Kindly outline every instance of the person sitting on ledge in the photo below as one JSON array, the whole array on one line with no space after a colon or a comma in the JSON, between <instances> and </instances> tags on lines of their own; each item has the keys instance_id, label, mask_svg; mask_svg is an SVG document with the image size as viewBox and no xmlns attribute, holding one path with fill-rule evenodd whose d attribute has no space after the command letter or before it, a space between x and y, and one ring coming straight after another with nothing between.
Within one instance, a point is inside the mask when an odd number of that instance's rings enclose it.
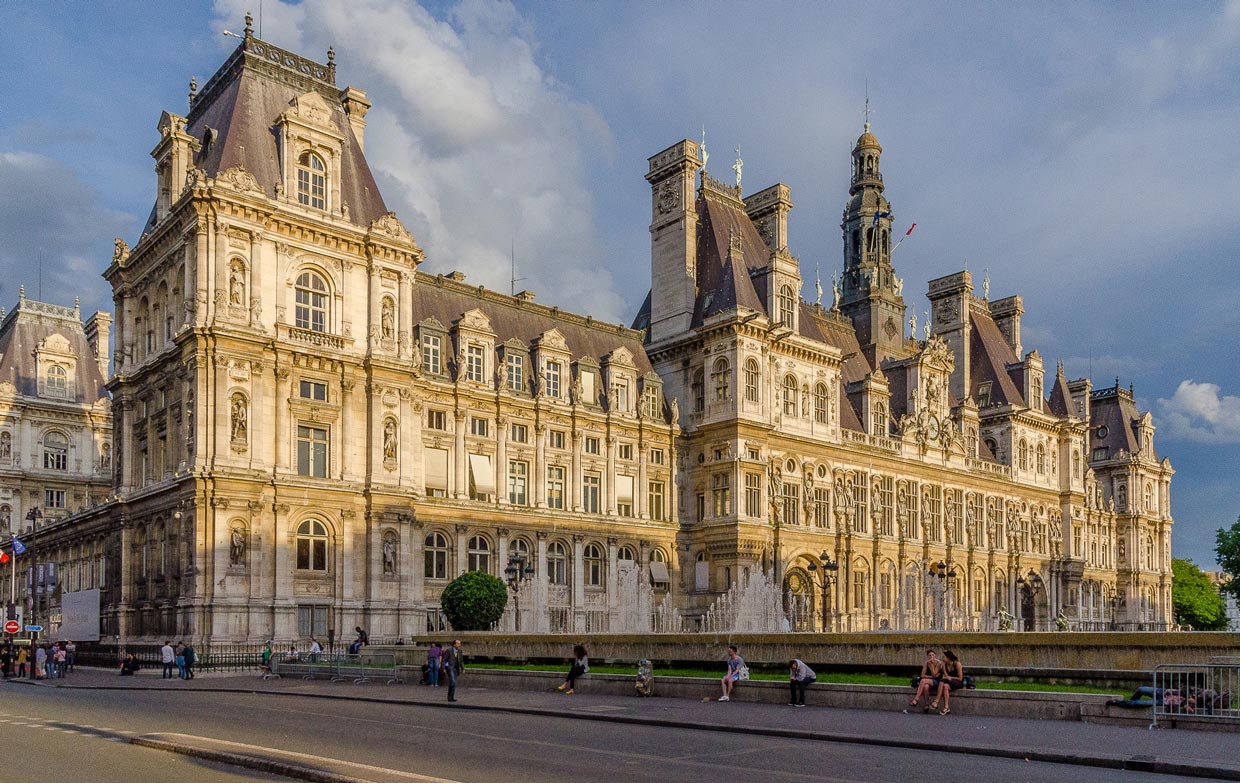
<instances>
[{"instance_id":1,"label":"person sitting on ledge","mask_svg":"<svg viewBox=\"0 0 1240 783\"><path fill-rule=\"evenodd\" d=\"M938 686L944 671L943 663L938 659L936 651L929 648L926 652L926 658L921 669L917 690L914 698L910 703L910 707L917 707L923 696L930 699L930 691ZM925 713L937 707L937 700L934 704L924 708Z\"/></svg>"},{"instance_id":2,"label":"person sitting on ledge","mask_svg":"<svg viewBox=\"0 0 1240 783\"><path fill-rule=\"evenodd\" d=\"M560 685L557 689L568 695L574 694L575 680L589 671L587 651L583 645L579 644L574 646L573 651L573 655L574 659L571 664L565 682Z\"/></svg>"},{"instance_id":3,"label":"person sitting on ledge","mask_svg":"<svg viewBox=\"0 0 1240 783\"><path fill-rule=\"evenodd\" d=\"M939 714L944 716L950 714L950 692L964 687L964 675L962 663L952 650L948 649L943 651L945 661L943 674L940 679L935 702L931 704L932 711L941 699L942 708Z\"/></svg>"}]
</instances>

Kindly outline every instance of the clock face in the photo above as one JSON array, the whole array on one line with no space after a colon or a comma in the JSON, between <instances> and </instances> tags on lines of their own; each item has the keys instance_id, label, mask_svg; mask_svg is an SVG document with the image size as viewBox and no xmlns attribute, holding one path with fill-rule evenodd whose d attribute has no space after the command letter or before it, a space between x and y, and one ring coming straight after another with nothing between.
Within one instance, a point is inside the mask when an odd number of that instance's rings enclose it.
<instances>
[{"instance_id":1,"label":"clock face","mask_svg":"<svg viewBox=\"0 0 1240 783\"><path fill-rule=\"evenodd\" d=\"M940 426L937 418L931 417L928 423L928 432L930 439L937 439L939 434Z\"/></svg>"},{"instance_id":2,"label":"clock face","mask_svg":"<svg viewBox=\"0 0 1240 783\"><path fill-rule=\"evenodd\" d=\"M805 586L803 576L799 573L794 571L788 574L787 579L788 591L794 593L798 593L803 591Z\"/></svg>"}]
</instances>

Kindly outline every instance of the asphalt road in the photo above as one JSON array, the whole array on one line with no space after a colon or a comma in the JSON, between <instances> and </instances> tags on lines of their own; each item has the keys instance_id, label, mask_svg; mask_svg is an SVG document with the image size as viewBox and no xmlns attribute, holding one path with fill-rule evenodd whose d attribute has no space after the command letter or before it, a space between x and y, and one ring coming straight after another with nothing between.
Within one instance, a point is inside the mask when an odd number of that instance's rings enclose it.
<instances>
[{"instance_id":1,"label":"asphalt road","mask_svg":"<svg viewBox=\"0 0 1240 783\"><path fill-rule=\"evenodd\" d=\"M911 776L949 778L954 782L1045 783L1050 780L1174 783L1188 778L921 751L583 721L432 706L375 704L297 697L179 691L92 691L11 685L0 690L0 740L7 760L43 778L92 781L173 780L183 783L274 779L256 772L238 771L124 743L129 736L159 732L172 732L263 746L470 783L515 783L648 781L662 783L711 780L729 783L799 781L855 781L859 783L906 783ZM582 709L596 712L607 707L594 705Z\"/></svg>"}]
</instances>

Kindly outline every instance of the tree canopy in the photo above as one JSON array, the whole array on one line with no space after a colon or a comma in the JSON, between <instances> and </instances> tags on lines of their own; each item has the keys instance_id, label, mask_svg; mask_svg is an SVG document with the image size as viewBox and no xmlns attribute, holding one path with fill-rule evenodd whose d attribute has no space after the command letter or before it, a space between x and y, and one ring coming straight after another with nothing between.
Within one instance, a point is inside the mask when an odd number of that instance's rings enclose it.
<instances>
[{"instance_id":1,"label":"tree canopy","mask_svg":"<svg viewBox=\"0 0 1240 783\"><path fill-rule=\"evenodd\" d=\"M459 631L472 631L489 630L502 615L507 603L507 588L501 580L489 574L470 570L448 583L441 596L441 606L452 628Z\"/></svg>"},{"instance_id":2,"label":"tree canopy","mask_svg":"<svg viewBox=\"0 0 1240 783\"><path fill-rule=\"evenodd\" d=\"M1230 581L1222 585L1220 589L1240 601L1240 518L1228 528L1221 528L1217 530L1215 550L1218 564L1222 570L1233 577Z\"/></svg>"},{"instance_id":3,"label":"tree canopy","mask_svg":"<svg viewBox=\"0 0 1240 783\"><path fill-rule=\"evenodd\" d=\"M1173 578L1172 587L1173 609L1176 621L1197 630L1224 630L1229 625L1224 600L1218 589L1204 572L1190 560L1172 559Z\"/></svg>"}]
</instances>

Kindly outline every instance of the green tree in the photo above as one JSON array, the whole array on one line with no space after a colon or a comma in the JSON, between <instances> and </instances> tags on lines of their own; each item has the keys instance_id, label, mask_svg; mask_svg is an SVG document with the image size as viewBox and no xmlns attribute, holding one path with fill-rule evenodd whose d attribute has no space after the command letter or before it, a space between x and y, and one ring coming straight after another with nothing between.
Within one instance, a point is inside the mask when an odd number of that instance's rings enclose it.
<instances>
[{"instance_id":1,"label":"green tree","mask_svg":"<svg viewBox=\"0 0 1240 783\"><path fill-rule=\"evenodd\" d=\"M1177 622L1199 630L1225 630L1228 624L1225 603L1219 591L1204 572L1190 560L1173 559L1172 564L1173 575L1172 592L1174 616Z\"/></svg>"},{"instance_id":2,"label":"green tree","mask_svg":"<svg viewBox=\"0 0 1240 783\"><path fill-rule=\"evenodd\" d=\"M441 595L441 606L453 630L464 631L489 630L502 615L508 600L506 585L499 579L483 572L472 571L463 574L448 584Z\"/></svg>"},{"instance_id":3,"label":"green tree","mask_svg":"<svg viewBox=\"0 0 1240 783\"><path fill-rule=\"evenodd\" d=\"M1216 537L1216 551L1217 562L1222 570L1234 578L1220 587L1223 592L1230 593L1233 598L1240 601L1240 518L1228 528L1219 528Z\"/></svg>"}]
</instances>

